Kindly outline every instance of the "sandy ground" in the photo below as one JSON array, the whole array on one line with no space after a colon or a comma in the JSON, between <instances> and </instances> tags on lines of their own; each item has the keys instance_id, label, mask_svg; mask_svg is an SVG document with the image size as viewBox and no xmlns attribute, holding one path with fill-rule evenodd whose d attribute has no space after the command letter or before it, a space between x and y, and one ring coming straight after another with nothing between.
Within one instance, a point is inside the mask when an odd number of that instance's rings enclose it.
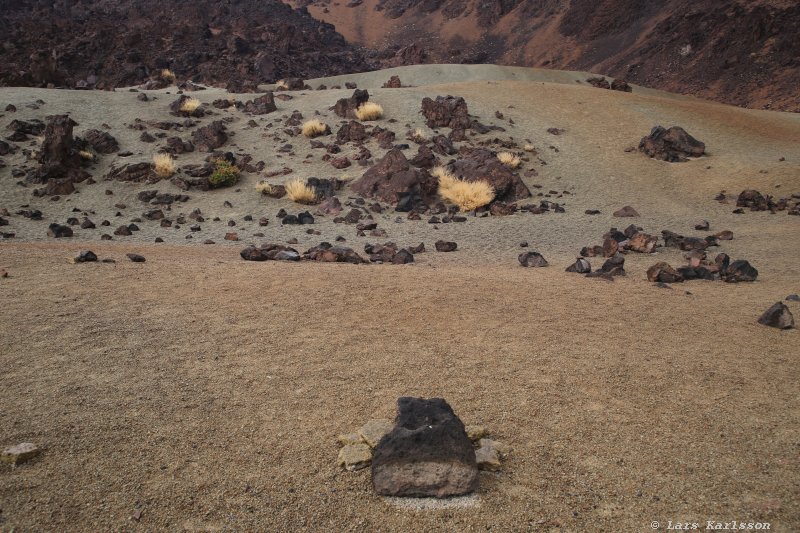
<instances>
[{"instance_id":1,"label":"sandy ground","mask_svg":"<svg viewBox=\"0 0 800 533\"><path fill-rule=\"evenodd\" d=\"M431 85L431 72L410 68L399 72L415 88L371 90L401 142L406 130L422 125L420 98L452 93L466 98L473 116L508 128L497 136L535 144L544 166L533 156L522 168L540 173L524 181L562 192L567 213L470 219L461 225L397 221L395 212L376 216L388 238L356 238L354 228L320 218L314 226L322 235L306 235L307 226L281 227L273 216L281 206L294 213L305 208L255 194L256 175L245 175L237 189L198 193L170 214L200 207L208 220L195 238L187 241L188 228L165 230L149 221L132 237L101 243L100 236L145 211L135 194L145 188L179 192L171 183L142 186L102 181L107 169L123 159L105 155L92 172L99 182L57 202L34 198L10 176L10 167L24 164L25 154L4 158L9 167L0 170L0 200L16 238L0 240L0 267L11 274L0 282L4 326L0 330L0 446L31 440L47 447L39 458L18 468L0 467L0 531L255 531L649 531L651 522L733 520L771 522L773 532L800 529L798 334L765 328L754 321L766 307L800 290L798 217L750 212L740 216L712 199L722 188L733 194L751 187L773 195L800 192L800 116L747 110L653 92L624 94L553 81L485 81L480 69L446 85ZM368 472L346 473L336 468L336 434L353 430L371 417L392 417L398 395L444 396L467 424L482 424L515 449L499 474L482 473L478 507L419 512L396 508L370 493ZM659 260L682 264L676 250L626 256L627 277L610 283L562 272L583 245L598 244L607 228L634 222L654 234L665 228L691 235L700 219L711 220L711 232L730 228L736 237L717 250L751 261L761 272L756 283L692 282L662 290L645 281L645 268ZM165 111L174 94L143 104L132 94L2 89L0 104L14 103L20 111L0 117L0 129L13 120L70 111L80 125L75 133L107 123L132 161L149 160L156 146L139 142L139 132L124 127L135 119L171 120ZM405 267L247 263L237 257L244 244L299 239L298 250L339 235L359 252L365 243L393 240L402 246L444 239L460 243L456 254L419 253L416 264ZM221 112L203 122L231 115L234 148L268 162L268 170L290 165L298 177L360 177L361 166L336 172L304 138L289 138L297 155L280 157L266 117L253 129L238 112ZM709 157L676 166L624 151L657 124L682 126L707 144ZM326 108L351 90L302 92L279 104L279 114L320 112L335 129L338 122ZM46 239L47 224L66 221L75 206L90 213L98 230L77 230L73 240ZM552 263L548 269L522 269L515 261L523 239ZM65 260L86 247L118 263L73 265ZM637 219L614 219L610 212L629 203L643 215ZM23 204L44 211L41 223L14 214ZM242 220L245 214L271 218L266 229ZM243 242L223 244L222 235L234 229ZM128 251L146 255L144 265L126 261ZM195 94L206 103L223 95L211 90ZM196 152L178 157L181 164L203 160ZM40 98L46 102L37 111L24 106ZM558 137L546 133L549 126L567 130ZM197 246L208 237L221 244ZM128 205L117 218L117 201ZM787 302L797 317L800 305Z\"/></svg>"}]
</instances>

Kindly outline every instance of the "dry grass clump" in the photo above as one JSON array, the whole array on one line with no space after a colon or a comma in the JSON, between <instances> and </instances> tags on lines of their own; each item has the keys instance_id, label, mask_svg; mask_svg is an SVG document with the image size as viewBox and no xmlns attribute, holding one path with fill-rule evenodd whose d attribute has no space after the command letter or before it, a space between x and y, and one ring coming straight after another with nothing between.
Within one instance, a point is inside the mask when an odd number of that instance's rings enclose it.
<instances>
[{"instance_id":1,"label":"dry grass clump","mask_svg":"<svg viewBox=\"0 0 800 533\"><path fill-rule=\"evenodd\" d=\"M421 128L417 128L412 131L409 138L415 142L420 143L424 142L428 140L428 136L426 132Z\"/></svg>"},{"instance_id":2,"label":"dry grass clump","mask_svg":"<svg viewBox=\"0 0 800 533\"><path fill-rule=\"evenodd\" d=\"M167 178L176 173L176 165L174 160L170 154L164 153L158 153L153 156L153 165L157 175L162 178Z\"/></svg>"},{"instance_id":3,"label":"dry grass clump","mask_svg":"<svg viewBox=\"0 0 800 533\"><path fill-rule=\"evenodd\" d=\"M498 160L503 164L513 169L515 169L519 167L521 163L521 159L516 155L510 152L501 152L497 154Z\"/></svg>"},{"instance_id":4,"label":"dry grass clump","mask_svg":"<svg viewBox=\"0 0 800 533\"><path fill-rule=\"evenodd\" d=\"M312 187L308 186L304 180L297 178L298 179L291 180L285 183L286 195L290 200L297 203L306 204L314 203L316 200L316 192Z\"/></svg>"},{"instance_id":5,"label":"dry grass clump","mask_svg":"<svg viewBox=\"0 0 800 533\"><path fill-rule=\"evenodd\" d=\"M528 143L524 145L523 150L526 152L534 152L535 150L535 146L532 144Z\"/></svg>"},{"instance_id":6,"label":"dry grass clump","mask_svg":"<svg viewBox=\"0 0 800 533\"><path fill-rule=\"evenodd\" d=\"M304 123L302 127L302 132L305 137L312 138L324 135L329 132L329 128L327 125L316 119L312 119Z\"/></svg>"},{"instance_id":7,"label":"dry grass clump","mask_svg":"<svg viewBox=\"0 0 800 533\"><path fill-rule=\"evenodd\" d=\"M172 83L174 83L176 79L176 75L169 69L163 69L160 74L160 78L165 81Z\"/></svg>"},{"instance_id":8,"label":"dry grass clump","mask_svg":"<svg viewBox=\"0 0 800 533\"><path fill-rule=\"evenodd\" d=\"M355 112L357 118L361 121L368 121L377 120L383 117L383 108L379 104L372 102L366 102L358 107Z\"/></svg>"},{"instance_id":9,"label":"dry grass clump","mask_svg":"<svg viewBox=\"0 0 800 533\"><path fill-rule=\"evenodd\" d=\"M263 180L257 182L255 186L256 191L260 193L266 195L271 195L274 191L274 186L271 184Z\"/></svg>"},{"instance_id":10,"label":"dry grass clump","mask_svg":"<svg viewBox=\"0 0 800 533\"><path fill-rule=\"evenodd\" d=\"M194 114L196 110L200 107L201 103L197 98L188 98L181 103L180 111L189 114Z\"/></svg>"},{"instance_id":11,"label":"dry grass clump","mask_svg":"<svg viewBox=\"0 0 800 533\"><path fill-rule=\"evenodd\" d=\"M95 156L92 152L84 150L80 150L82 151L79 151L79 155L83 160L90 161L94 161L95 157Z\"/></svg>"},{"instance_id":12,"label":"dry grass clump","mask_svg":"<svg viewBox=\"0 0 800 533\"><path fill-rule=\"evenodd\" d=\"M445 200L458 206L462 212L471 211L484 206L491 202L494 198L495 193L491 185L484 181L480 181L468 182L457 178L444 167L438 166L431 170L431 174L438 179L439 185L438 193Z\"/></svg>"}]
</instances>

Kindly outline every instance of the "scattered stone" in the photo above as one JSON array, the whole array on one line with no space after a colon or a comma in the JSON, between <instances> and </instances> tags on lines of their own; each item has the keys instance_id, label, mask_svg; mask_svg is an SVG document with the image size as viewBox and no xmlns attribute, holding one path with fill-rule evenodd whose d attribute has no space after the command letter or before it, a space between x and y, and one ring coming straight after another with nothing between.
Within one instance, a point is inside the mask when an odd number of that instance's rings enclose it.
<instances>
[{"instance_id":1,"label":"scattered stone","mask_svg":"<svg viewBox=\"0 0 800 533\"><path fill-rule=\"evenodd\" d=\"M137 263L142 263L146 261L145 257L137 254L131 253L127 253L126 256L130 261Z\"/></svg>"},{"instance_id":2,"label":"scattered stone","mask_svg":"<svg viewBox=\"0 0 800 533\"><path fill-rule=\"evenodd\" d=\"M457 243L450 241L439 240L435 242L435 248L437 252L452 252L457 250Z\"/></svg>"},{"instance_id":3,"label":"scattered stone","mask_svg":"<svg viewBox=\"0 0 800 533\"><path fill-rule=\"evenodd\" d=\"M18 465L24 463L37 456L41 453L41 449L33 443L25 442L11 447L5 448L0 456L3 462Z\"/></svg>"},{"instance_id":4,"label":"scattered stone","mask_svg":"<svg viewBox=\"0 0 800 533\"><path fill-rule=\"evenodd\" d=\"M74 258L74 262L77 263L92 262L96 262L98 259L97 255L94 252L86 250L88 251L80 251L77 257Z\"/></svg>"},{"instance_id":5,"label":"scattered stone","mask_svg":"<svg viewBox=\"0 0 800 533\"><path fill-rule=\"evenodd\" d=\"M705 145L687 133L683 128L676 126L666 129L660 126L655 126L649 135L643 138L639 145L639 150L653 158L670 162L686 162L688 157L699 157L705 153Z\"/></svg>"},{"instance_id":6,"label":"scattered stone","mask_svg":"<svg viewBox=\"0 0 800 533\"><path fill-rule=\"evenodd\" d=\"M132 236L132 232L127 225L123 225L119 227L114 231L114 235L123 236Z\"/></svg>"},{"instance_id":7,"label":"scattered stone","mask_svg":"<svg viewBox=\"0 0 800 533\"><path fill-rule=\"evenodd\" d=\"M392 422L382 419L371 419L358 430L358 433L365 443L368 444L370 448L375 448L380 440L393 429L394 425Z\"/></svg>"},{"instance_id":8,"label":"scattered stone","mask_svg":"<svg viewBox=\"0 0 800 533\"><path fill-rule=\"evenodd\" d=\"M631 206L624 206L624 207L614 212L613 215L615 217L640 217L639 213Z\"/></svg>"},{"instance_id":9,"label":"scattered stone","mask_svg":"<svg viewBox=\"0 0 800 533\"><path fill-rule=\"evenodd\" d=\"M47 234L49 237L56 238L68 238L73 236L73 230L68 226L54 223L49 226Z\"/></svg>"},{"instance_id":10,"label":"scattered stone","mask_svg":"<svg viewBox=\"0 0 800 533\"><path fill-rule=\"evenodd\" d=\"M780 329L790 329L795 327L794 317L786 305L781 302L777 302L764 312L758 320L760 324Z\"/></svg>"},{"instance_id":11,"label":"scattered stone","mask_svg":"<svg viewBox=\"0 0 800 533\"><path fill-rule=\"evenodd\" d=\"M507 453L508 449L506 446L498 441L494 441L486 438L479 439L479 448L475 451L477 465L479 469L483 470L496 471L500 469L501 465L501 457Z\"/></svg>"},{"instance_id":12,"label":"scattered stone","mask_svg":"<svg viewBox=\"0 0 800 533\"><path fill-rule=\"evenodd\" d=\"M749 262L745 260L738 260L733 262L726 268L722 274L722 279L726 282L732 283L739 282L751 282L756 280L758 275L758 270L751 266Z\"/></svg>"},{"instance_id":13,"label":"scattered stone","mask_svg":"<svg viewBox=\"0 0 800 533\"><path fill-rule=\"evenodd\" d=\"M349 471L355 471L368 467L372 461L372 451L369 446L363 443L346 444L339 452L337 464Z\"/></svg>"},{"instance_id":14,"label":"scattered stone","mask_svg":"<svg viewBox=\"0 0 800 533\"><path fill-rule=\"evenodd\" d=\"M649 282L672 283L683 282L683 276L666 262L659 262L647 269L647 278Z\"/></svg>"},{"instance_id":15,"label":"scattered stone","mask_svg":"<svg viewBox=\"0 0 800 533\"><path fill-rule=\"evenodd\" d=\"M483 438L488 436L488 430L483 426L474 425L470 425L465 427L465 431L468 437L472 442L476 442Z\"/></svg>"},{"instance_id":16,"label":"scattered stone","mask_svg":"<svg viewBox=\"0 0 800 533\"><path fill-rule=\"evenodd\" d=\"M581 257L577 257L575 262L566 268L566 272L575 273L586 274L591 273L591 265L589 261Z\"/></svg>"},{"instance_id":17,"label":"scattered stone","mask_svg":"<svg viewBox=\"0 0 800 533\"><path fill-rule=\"evenodd\" d=\"M398 413L393 430L381 439L374 451L372 462L372 479L375 492L386 496L432 496L440 498L471 493L477 488L478 470L474 450L463 425L446 401L440 398L428 399L404 397L398 400Z\"/></svg>"},{"instance_id":18,"label":"scattered stone","mask_svg":"<svg viewBox=\"0 0 800 533\"><path fill-rule=\"evenodd\" d=\"M530 251L521 254L517 257L520 264L524 267L547 267L548 263L545 259L540 253L534 251Z\"/></svg>"}]
</instances>

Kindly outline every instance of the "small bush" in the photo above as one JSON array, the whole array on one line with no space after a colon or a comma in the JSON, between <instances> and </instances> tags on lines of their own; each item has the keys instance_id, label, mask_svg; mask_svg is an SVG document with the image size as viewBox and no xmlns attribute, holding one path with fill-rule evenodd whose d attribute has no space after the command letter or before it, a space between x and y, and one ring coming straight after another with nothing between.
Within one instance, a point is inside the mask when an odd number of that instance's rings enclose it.
<instances>
[{"instance_id":1,"label":"small bush","mask_svg":"<svg viewBox=\"0 0 800 533\"><path fill-rule=\"evenodd\" d=\"M274 191L274 186L267 182L262 180L256 183L255 187L256 191L260 193L266 195L271 195Z\"/></svg>"},{"instance_id":2,"label":"small bush","mask_svg":"<svg viewBox=\"0 0 800 533\"><path fill-rule=\"evenodd\" d=\"M216 169L208 179L209 183L212 188L220 188L234 185L238 180L241 171L234 165L223 159L215 161Z\"/></svg>"},{"instance_id":3,"label":"small bush","mask_svg":"<svg viewBox=\"0 0 800 533\"><path fill-rule=\"evenodd\" d=\"M304 180L298 178L290 181L285 184L286 194L289 199L297 203L306 204L314 203L316 200L316 191L311 187L306 184Z\"/></svg>"},{"instance_id":4,"label":"small bush","mask_svg":"<svg viewBox=\"0 0 800 533\"><path fill-rule=\"evenodd\" d=\"M418 143L422 143L428 140L428 136L425 131L421 128L416 128L410 135L410 139Z\"/></svg>"},{"instance_id":5,"label":"small bush","mask_svg":"<svg viewBox=\"0 0 800 533\"><path fill-rule=\"evenodd\" d=\"M162 178L167 178L176 173L176 165L174 160L171 155L164 153L158 153L153 156L153 163L154 169L157 175Z\"/></svg>"},{"instance_id":6,"label":"small bush","mask_svg":"<svg viewBox=\"0 0 800 533\"><path fill-rule=\"evenodd\" d=\"M445 200L458 206L460 210L464 212L473 210L486 205L494 199L494 190L487 182L483 181L468 182L457 178L445 168L439 166L432 169L432 175L438 178L439 184L438 194Z\"/></svg>"},{"instance_id":7,"label":"small bush","mask_svg":"<svg viewBox=\"0 0 800 533\"><path fill-rule=\"evenodd\" d=\"M331 131L328 126L320 121L315 119L307 121L303 124L302 128L302 132L305 137L312 138L327 134Z\"/></svg>"},{"instance_id":8,"label":"small bush","mask_svg":"<svg viewBox=\"0 0 800 533\"><path fill-rule=\"evenodd\" d=\"M289 89L288 84L285 79L282 79L277 81L275 85L276 89L287 90Z\"/></svg>"},{"instance_id":9,"label":"small bush","mask_svg":"<svg viewBox=\"0 0 800 533\"><path fill-rule=\"evenodd\" d=\"M176 75L169 69L163 69L160 74L161 79L170 83L174 83L176 79Z\"/></svg>"},{"instance_id":10,"label":"small bush","mask_svg":"<svg viewBox=\"0 0 800 533\"><path fill-rule=\"evenodd\" d=\"M357 118L362 121L368 121L377 120L383 117L383 108L379 104L372 102L366 102L358 107L355 112Z\"/></svg>"},{"instance_id":11,"label":"small bush","mask_svg":"<svg viewBox=\"0 0 800 533\"><path fill-rule=\"evenodd\" d=\"M186 113L190 115L194 114L196 110L200 107L201 103L197 98L189 98L184 100L180 107L180 111Z\"/></svg>"},{"instance_id":12,"label":"small bush","mask_svg":"<svg viewBox=\"0 0 800 533\"><path fill-rule=\"evenodd\" d=\"M532 144L528 143L524 145L523 150L526 152L534 152L535 150L535 146Z\"/></svg>"},{"instance_id":13,"label":"small bush","mask_svg":"<svg viewBox=\"0 0 800 533\"><path fill-rule=\"evenodd\" d=\"M515 169L519 167L521 163L521 159L513 153L509 152L501 152L497 154L498 160L503 164L513 169Z\"/></svg>"},{"instance_id":14,"label":"small bush","mask_svg":"<svg viewBox=\"0 0 800 533\"><path fill-rule=\"evenodd\" d=\"M83 160L90 161L94 161L95 159L95 155L91 152L86 150L83 150L79 151L79 155Z\"/></svg>"}]
</instances>

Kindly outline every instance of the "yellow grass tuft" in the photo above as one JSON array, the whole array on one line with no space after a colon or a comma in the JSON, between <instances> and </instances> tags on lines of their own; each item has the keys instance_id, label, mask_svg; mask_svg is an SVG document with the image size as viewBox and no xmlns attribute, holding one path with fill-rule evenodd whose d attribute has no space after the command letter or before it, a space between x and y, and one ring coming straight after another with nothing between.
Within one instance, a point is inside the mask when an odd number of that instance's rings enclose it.
<instances>
[{"instance_id":1,"label":"yellow grass tuft","mask_svg":"<svg viewBox=\"0 0 800 533\"><path fill-rule=\"evenodd\" d=\"M410 134L411 140L412 140L418 143L424 142L428 140L428 136L426 132L421 128L417 128Z\"/></svg>"},{"instance_id":2,"label":"yellow grass tuft","mask_svg":"<svg viewBox=\"0 0 800 533\"><path fill-rule=\"evenodd\" d=\"M163 69L160 74L161 79L162 79L171 83L174 83L176 79L176 75L169 69Z\"/></svg>"},{"instance_id":3,"label":"yellow grass tuft","mask_svg":"<svg viewBox=\"0 0 800 533\"><path fill-rule=\"evenodd\" d=\"M471 211L486 205L494 199L494 190L487 182L483 181L468 182L457 178L444 167L438 166L433 169L431 174L439 180L439 195L445 200L458 206L462 212Z\"/></svg>"},{"instance_id":4,"label":"yellow grass tuft","mask_svg":"<svg viewBox=\"0 0 800 533\"><path fill-rule=\"evenodd\" d=\"M303 124L302 128L302 132L305 137L312 138L325 134L329 129L327 125L318 120L314 119L308 121Z\"/></svg>"},{"instance_id":5,"label":"yellow grass tuft","mask_svg":"<svg viewBox=\"0 0 800 533\"><path fill-rule=\"evenodd\" d=\"M256 191L262 194L267 195L272 194L274 190L274 186L271 184L263 180L257 182L255 186Z\"/></svg>"},{"instance_id":6,"label":"yellow grass tuft","mask_svg":"<svg viewBox=\"0 0 800 533\"><path fill-rule=\"evenodd\" d=\"M280 89L287 90L289 89L288 82L287 84L286 80L281 79L276 82L276 89Z\"/></svg>"},{"instance_id":7,"label":"yellow grass tuft","mask_svg":"<svg viewBox=\"0 0 800 533\"><path fill-rule=\"evenodd\" d=\"M357 118L362 121L368 121L377 120L383 117L383 108L379 104L372 102L366 102L358 107L355 112Z\"/></svg>"},{"instance_id":8,"label":"yellow grass tuft","mask_svg":"<svg viewBox=\"0 0 800 533\"><path fill-rule=\"evenodd\" d=\"M526 152L534 152L535 150L535 146L532 144L528 143L524 145L523 150Z\"/></svg>"},{"instance_id":9,"label":"yellow grass tuft","mask_svg":"<svg viewBox=\"0 0 800 533\"><path fill-rule=\"evenodd\" d=\"M307 204L312 203L316 201L316 191L311 187L306 184L304 180L298 178L293 180L292 180L285 183L286 195L290 200L298 203Z\"/></svg>"},{"instance_id":10,"label":"yellow grass tuft","mask_svg":"<svg viewBox=\"0 0 800 533\"><path fill-rule=\"evenodd\" d=\"M497 154L498 160L503 164L513 169L518 168L521 163L521 159L516 155L510 152L501 152Z\"/></svg>"},{"instance_id":11,"label":"yellow grass tuft","mask_svg":"<svg viewBox=\"0 0 800 533\"><path fill-rule=\"evenodd\" d=\"M162 178L167 178L175 174L176 170L175 162L171 155L164 153L158 153L153 156L153 165L157 175Z\"/></svg>"},{"instance_id":12,"label":"yellow grass tuft","mask_svg":"<svg viewBox=\"0 0 800 533\"><path fill-rule=\"evenodd\" d=\"M185 113L192 114L200 107L201 103L197 98L189 98L184 100L180 107L180 111Z\"/></svg>"},{"instance_id":13,"label":"yellow grass tuft","mask_svg":"<svg viewBox=\"0 0 800 533\"><path fill-rule=\"evenodd\" d=\"M92 153L88 151L82 150L83 151L79 151L79 156L83 159L89 161L94 161L95 157L96 156Z\"/></svg>"}]
</instances>

